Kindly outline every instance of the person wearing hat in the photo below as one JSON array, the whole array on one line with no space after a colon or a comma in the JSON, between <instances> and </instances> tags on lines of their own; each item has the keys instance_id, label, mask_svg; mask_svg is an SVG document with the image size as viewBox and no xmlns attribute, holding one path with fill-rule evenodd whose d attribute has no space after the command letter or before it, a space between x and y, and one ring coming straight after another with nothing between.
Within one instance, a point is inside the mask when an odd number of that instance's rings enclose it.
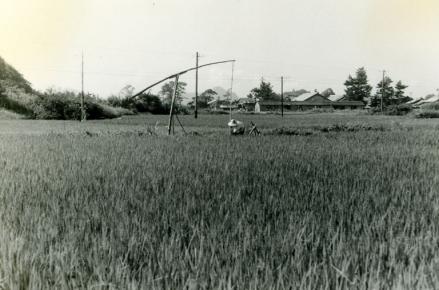
<instances>
[{"instance_id":1,"label":"person wearing hat","mask_svg":"<svg viewBox=\"0 0 439 290\"><path fill-rule=\"evenodd\" d=\"M231 135L243 135L245 131L245 128L243 122L233 119L231 119L228 124L228 127L229 125Z\"/></svg>"}]
</instances>

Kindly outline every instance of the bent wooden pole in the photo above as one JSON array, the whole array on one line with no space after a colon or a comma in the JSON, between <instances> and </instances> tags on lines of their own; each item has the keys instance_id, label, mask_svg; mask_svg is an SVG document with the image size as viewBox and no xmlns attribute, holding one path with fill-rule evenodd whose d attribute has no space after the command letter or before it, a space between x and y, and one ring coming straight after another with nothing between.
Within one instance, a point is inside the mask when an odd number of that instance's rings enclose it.
<instances>
[{"instance_id":1,"label":"bent wooden pole","mask_svg":"<svg viewBox=\"0 0 439 290\"><path fill-rule=\"evenodd\" d=\"M167 80L186 73L190 71L194 70L208 66L225 63L231 62L235 62L235 60L225 60L227 61L222 61L214 62L198 66L185 70L167 77L149 86L139 92L130 98L133 99L140 95L146 91L159 84Z\"/></svg>"},{"instance_id":2,"label":"bent wooden pole","mask_svg":"<svg viewBox=\"0 0 439 290\"><path fill-rule=\"evenodd\" d=\"M169 118L168 129L168 135L172 134L171 133L171 128L173 124L173 117L174 105L177 93L178 85L179 75L176 75L175 78L175 84L173 93L171 103Z\"/></svg>"}]
</instances>

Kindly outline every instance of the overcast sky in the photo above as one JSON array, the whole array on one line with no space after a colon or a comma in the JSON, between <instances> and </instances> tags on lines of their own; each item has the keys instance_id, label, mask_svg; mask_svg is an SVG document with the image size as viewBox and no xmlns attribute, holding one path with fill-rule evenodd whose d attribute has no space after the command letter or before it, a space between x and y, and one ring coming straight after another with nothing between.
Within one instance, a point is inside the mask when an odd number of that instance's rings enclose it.
<instances>
[{"instance_id":1,"label":"overcast sky","mask_svg":"<svg viewBox=\"0 0 439 290\"><path fill-rule=\"evenodd\" d=\"M85 89L105 97L130 84L138 89L175 72L195 65L195 51L201 54L200 63L236 58L234 90L239 96L245 96L251 88L256 87L262 77L271 82L276 90L280 91L280 76L286 76L285 90L304 88L310 90L332 87L338 95L343 93L343 81L359 67L364 66L374 87L381 76L381 70L385 69L394 81L401 80L410 85L408 91L416 97L435 92L439 85L439 1L432 0L219 0L2 0L0 5L0 56L14 66L38 89L53 87L80 90L81 50L85 55ZM200 91L215 86L230 88L231 64L224 64L200 70ZM194 91L194 73L180 78L188 83L188 91Z\"/></svg>"}]
</instances>

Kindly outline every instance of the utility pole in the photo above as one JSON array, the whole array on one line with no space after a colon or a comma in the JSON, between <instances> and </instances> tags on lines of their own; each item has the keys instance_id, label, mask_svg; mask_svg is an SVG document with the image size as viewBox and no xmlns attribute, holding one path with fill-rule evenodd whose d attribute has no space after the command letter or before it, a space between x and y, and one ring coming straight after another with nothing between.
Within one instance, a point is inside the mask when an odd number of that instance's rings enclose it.
<instances>
[{"instance_id":1,"label":"utility pole","mask_svg":"<svg viewBox=\"0 0 439 290\"><path fill-rule=\"evenodd\" d=\"M386 71L384 70L383 69L382 85L381 103L381 112L383 112L383 101L385 90L384 91L385 79L385 75Z\"/></svg>"},{"instance_id":2,"label":"utility pole","mask_svg":"<svg viewBox=\"0 0 439 290\"><path fill-rule=\"evenodd\" d=\"M173 128L173 121L174 105L177 94L178 86L179 75L177 74L175 77L175 84L173 93L171 103L169 119L168 128L168 135L172 134L171 133L171 128Z\"/></svg>"},{"instance_id":3,"label":"utility pole","mask_svg":"<svg viewBox=\"0 0 439 290\"><path fill-rule=\"evenodd\" d=\"M200 53L196 52L196 71L195 88L195 114L194 116L196 120L198 116L198 70L199 54Z\"/></svg>"},{"instance_id":4,"label":"utility pole","mask_svg":"<svg viewBox=\"0 0 439 290\"><path fill-rule=\"evenodd\" d=\"M229 100L229 105L230 117L230 121L232 118L232 102L233 90L234 74L234 62L232 62L232 67L231 84Z\"/></svg>"},{"instance_id":5,"label":"utility pole","mask_svg":"<svg viewBox=\"0 0 439 290\"><path fill-rule=\"evenodd\" d=\"M84 56L82 52L81 63L81 103L80 101L81 109L81 122L85 121L86 120L86 116L84 106Z\"/></svg>"},{"instance_id":6,"label":"utility pole","mask_svg":"<svg viewBox=\"0 0 439 290\"><path fill-rule=\"evenodd\" d=\"M281 80L281 114L283 119L284 113L284 102L283 87L283 81L284 79L282 75Z\"/></svg>"}]
</instances>

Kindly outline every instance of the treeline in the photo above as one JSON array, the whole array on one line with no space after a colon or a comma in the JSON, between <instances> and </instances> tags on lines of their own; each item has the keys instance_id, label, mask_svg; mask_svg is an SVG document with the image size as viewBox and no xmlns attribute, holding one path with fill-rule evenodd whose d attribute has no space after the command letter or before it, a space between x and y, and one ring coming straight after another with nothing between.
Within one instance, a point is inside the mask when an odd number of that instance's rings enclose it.
<instances>
[{"instance_id":1,"label":"treeline","mask_svg":"<svg viewBox=\"0 0 439 290\"><path fill-rule=\"evenodd\" d=\"M134 87L129 85L122 89L118 96L110 96L107 100L108 104L114 107L118 107L126 109L136 113L166 114L169 113L171 103L175 84L173 80L163 85L158 95L147 92L133 98L134 94ZM183 82L179 82L177 88L176 99L175 101L177 105L174 109L179 113L185 114L189 113L188 107L183 105L182 103L187 83Z\"/></svg>"},{"instance_id":2,"label":"treeline","mask_svg":"<svg viewBox=\"0 0 439 290\"><path fill-rule=\"evenodd\" d=\"M60 91L62 90L49 89L44 92L33 91L28 93L23 88L0 81L0 106L6 109L33 119L47 119L70 120L79 120L81 115L80 94L68 90ZM88 93L85 97L84 105L87 119L97 119L116 118L128 114L132 114L132 111L122 108L113 107L104 100Z\"/></svg>"},{"instance_id":3,"label":"treeline","mask_svg":"<svg viewBox=\"0 0 439 290\"><path fill-rule=\"evenodd\" d=\"M33 89L30 84L17 70L7 63L0 56L0 107L33 119L50 119L71 120L80 119L81 114L80 99L80 94L72 91L51 89L41 92ZM86 115L88 119L96 119L115 118L125 114L133 114L131 110L111 106L106 100L101 99L94 95L90 94L85 94L85 105Z\"/></svg>"},{"instance_id":4,"label":"treeline","mask_svg":"<svg viewBox=\"0 0 439 290\"><path fill-rule=\"evenodd\" d=\"M375 94L372 94L373 87L369 83L366 71L363 67L357 70L354 78L350 75L344 84L345 86L345 95L348 100L362 101L368 103L373 108L387 108L389 107L404 104L412 99L405 93L408 86L399 81L394 86L392 85L393 81L389 76L385 76L376 86Z\"/></svg>"}]
</instances>

